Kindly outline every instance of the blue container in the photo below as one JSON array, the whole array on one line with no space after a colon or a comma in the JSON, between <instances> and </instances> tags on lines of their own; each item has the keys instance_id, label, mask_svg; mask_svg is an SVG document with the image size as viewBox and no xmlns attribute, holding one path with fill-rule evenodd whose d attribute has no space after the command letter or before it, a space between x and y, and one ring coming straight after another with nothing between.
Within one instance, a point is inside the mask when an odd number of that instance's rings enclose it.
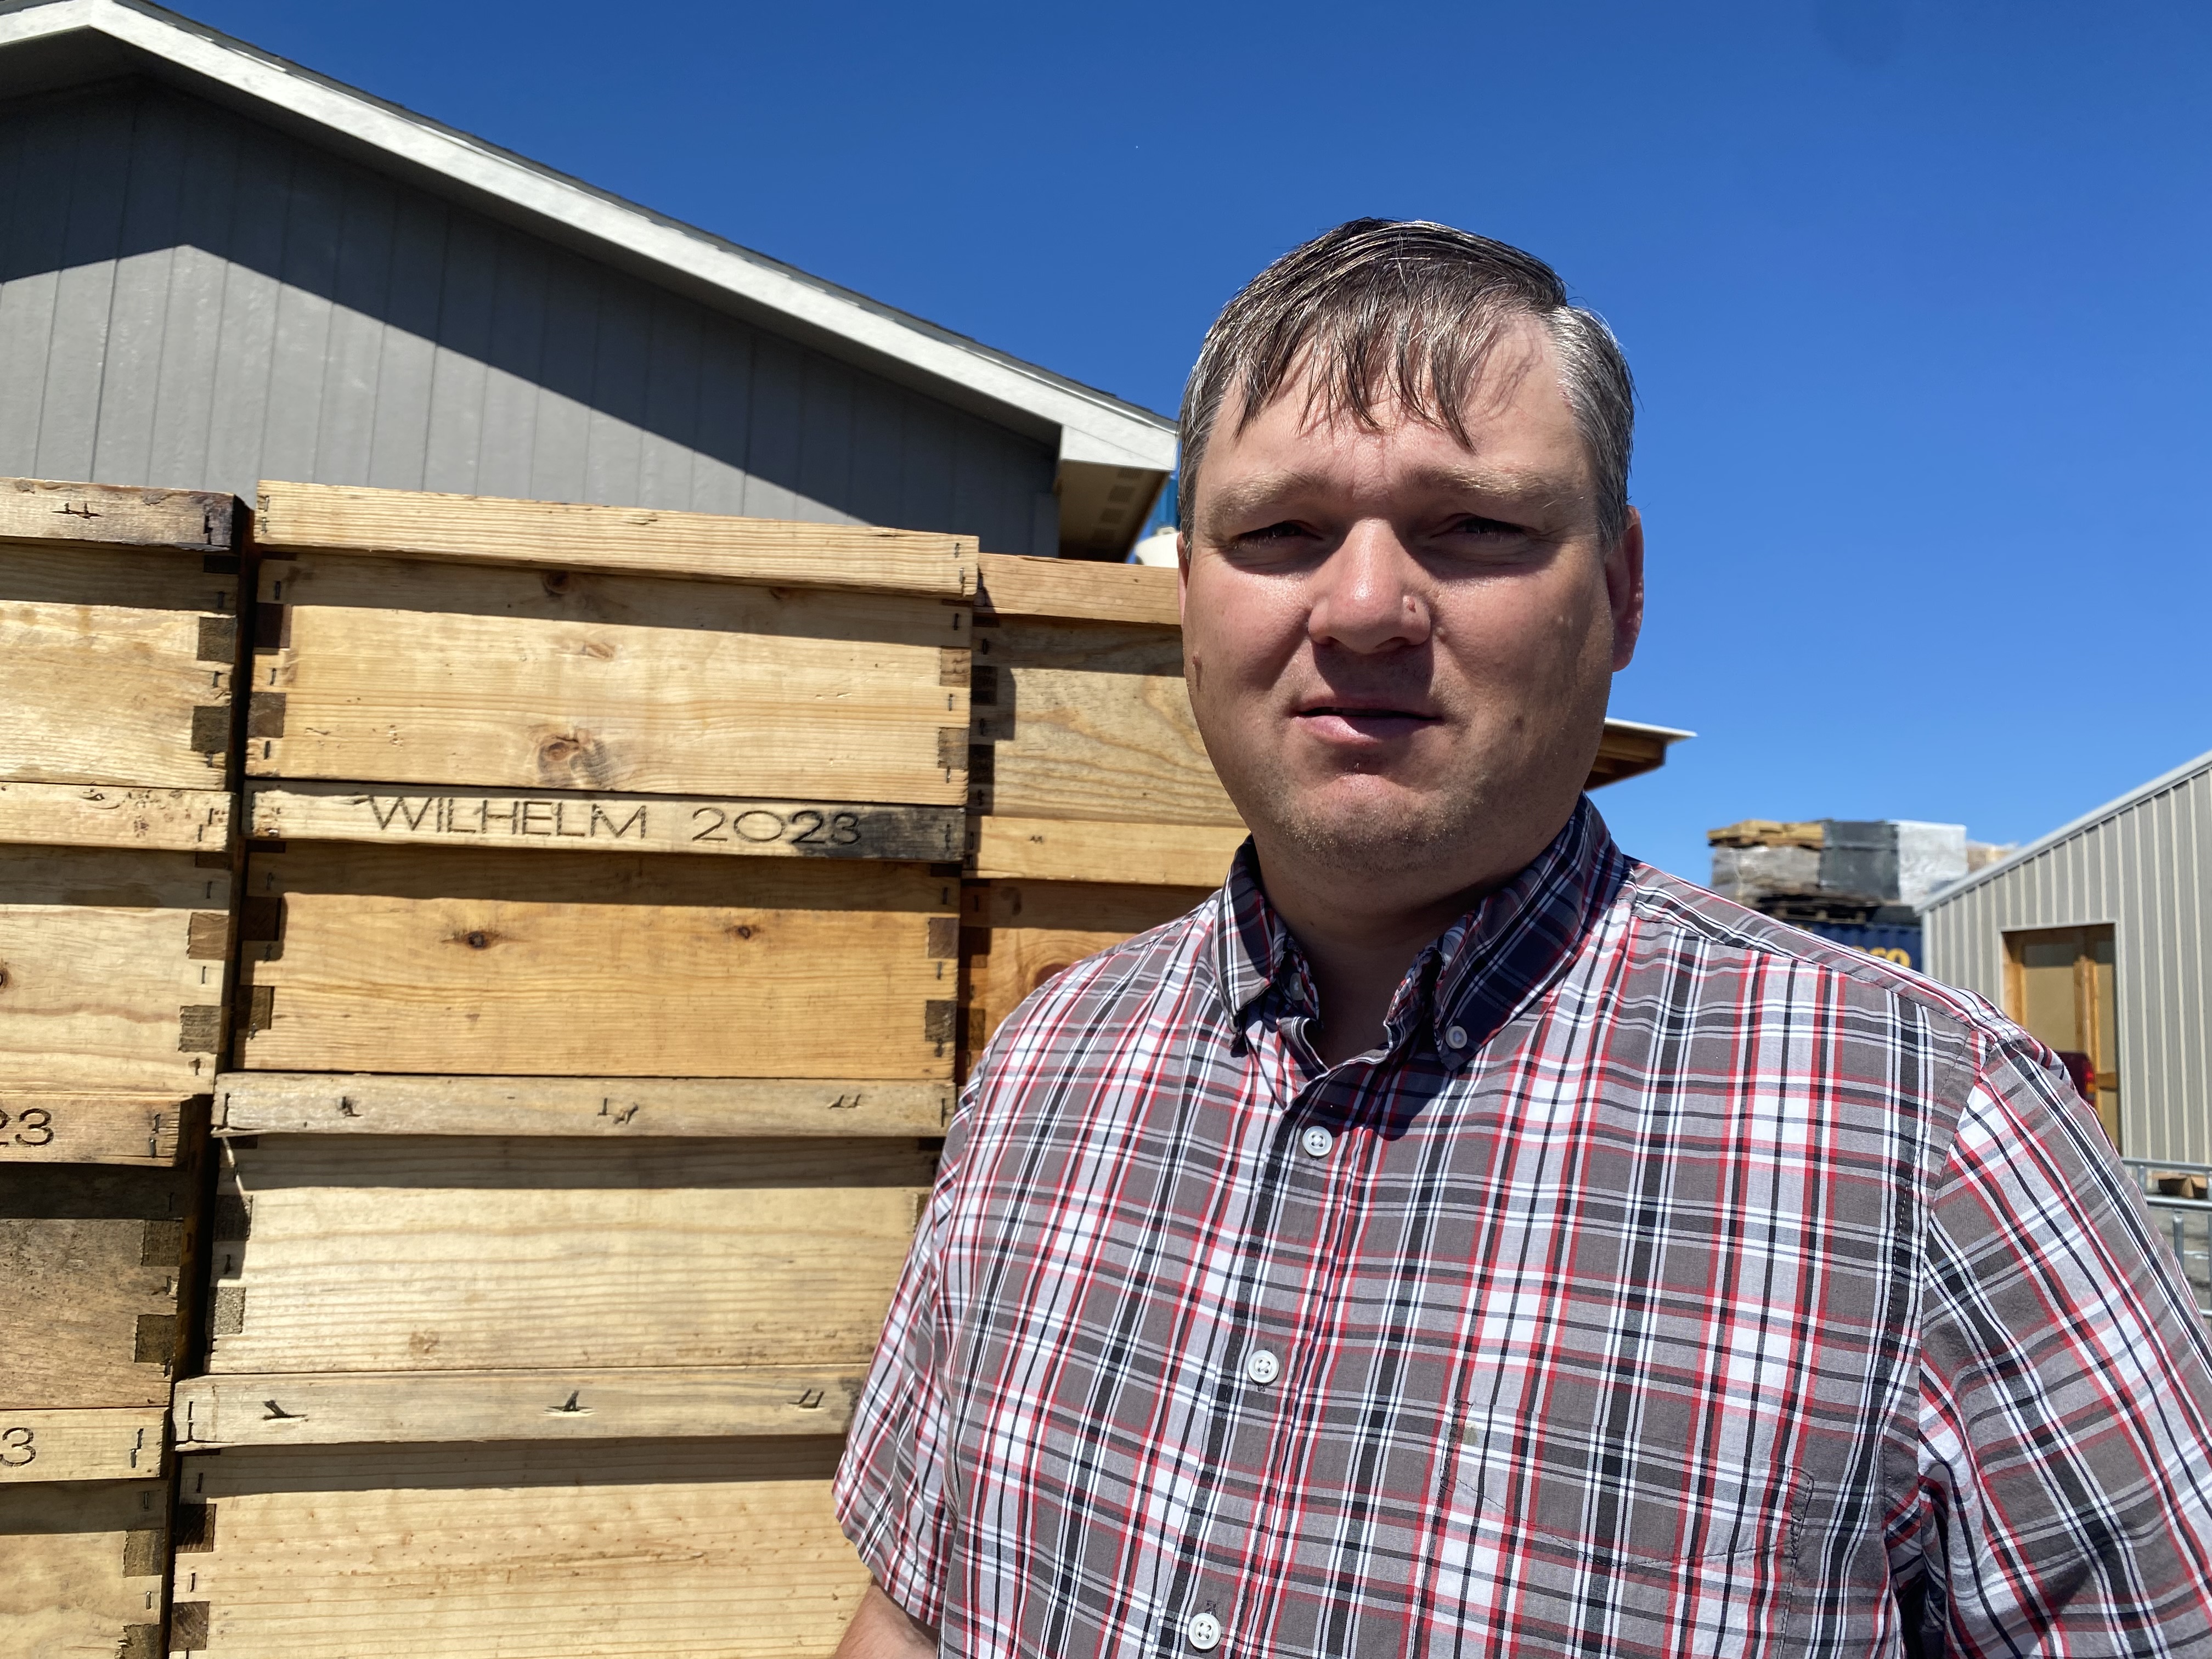
<instances>
[{"instance_id":1,"label":"blue container","mask_svg":"<svg viewBox=\"0 0 2212 1659\"><path fill-rule=\"evenodd\" d=\"M1905 926L1819 922L1795 924L1814 934L1915 970L1920 969L1923 963L1923 929L1917 926Z\"/></svg>"}]
</instances>

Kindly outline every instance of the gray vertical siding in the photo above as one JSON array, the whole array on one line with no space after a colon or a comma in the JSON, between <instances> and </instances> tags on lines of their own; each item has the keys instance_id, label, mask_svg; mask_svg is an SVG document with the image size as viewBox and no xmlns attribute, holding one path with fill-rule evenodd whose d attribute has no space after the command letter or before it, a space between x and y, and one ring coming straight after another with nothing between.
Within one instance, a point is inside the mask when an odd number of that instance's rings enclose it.
<instances>
[{"instance_id":1,"label":"gray vertical siding","mask_svg":"<svg viewBox=\"0 0 2212 1659\"><path fill-rule=\"evenodd\" d=\"M2208 1018L2208 953L2212 953L2212 755L2070 830L2013 864L1930 906L1924 913L1926 963L1933 976L2002 1003L2004 933L2023 929L2110 922L2114 929L2124 1150L2130 1156L2212 1163L2212 1018Z\"/></svg>"},{"instance_id":2,"label":"gray vertical siding","mask_svg":"<svg viewBox=\"0 0 2212 1659\"><path fill-rule=\"evenodd\" d=\"M1056 459L1048 447L198 101L149 85L0 107L0 474L217 489L249 495L262 477L574 500L963 532L994 552L1056 552L1056 532L1039 544Z\"/></svg>"}]
</instances>

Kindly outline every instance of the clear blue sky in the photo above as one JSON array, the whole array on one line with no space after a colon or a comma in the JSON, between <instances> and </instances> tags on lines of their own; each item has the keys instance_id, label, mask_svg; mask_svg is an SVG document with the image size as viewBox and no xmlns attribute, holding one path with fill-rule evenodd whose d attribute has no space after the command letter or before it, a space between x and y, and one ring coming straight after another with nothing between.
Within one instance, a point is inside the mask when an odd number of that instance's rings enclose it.
<instances>
[{"instance_id":1,"label":"clear blue sky","mask_svg":"<svg viewBox=\"0 0 2212 1659\"><path fill-rule=\"evenodd\" d=\"M1614 714L1698 731L1665 771L1597 797L1629 850L1702 880L1705 828L1741 817L1894 817L1962 822L1981 840L2028 839L2212 746L2205 468L2212 447L2212 6L2033 0L1741 0L1741 3L769 6L666 0L583 6L567 0L191 0L191 15L250 41L640 202L1139 403L1171 411L1202 330L1237 284L1272 257L1328 225L1362 213L1437 218L1514 241L1549 259L1625 340L1644 402L1632 491L1650 525L1651 615L1641 656L1615 686Z\"/></svg>"}]
</instances>

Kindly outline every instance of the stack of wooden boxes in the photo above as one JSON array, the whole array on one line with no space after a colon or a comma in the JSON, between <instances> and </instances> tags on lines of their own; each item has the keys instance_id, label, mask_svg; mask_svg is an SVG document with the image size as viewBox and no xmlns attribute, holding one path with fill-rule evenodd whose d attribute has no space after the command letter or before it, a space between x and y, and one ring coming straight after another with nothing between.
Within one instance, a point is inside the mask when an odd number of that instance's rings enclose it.
<instances>
[{"instance_id":1,"label":"stack of wooden boxes","mask_svg":"<svg viewBox=\"0 0 2212 1659\"><path fill-rule=\"evenodd\" d=\"M828 1651L866 1583L830 1511L829 1475L929 1180L953 1092L975 550L951 536L269 484L257 520L259 605L246 727L248 827L236 1043L214 1103L222 1166L211 1227L210 1352L177 1403L181 1491L172 1653L220 1656L758 1655Z\"/></svg>"},{"instance_id":2,"label":"stack of wooden boxes","mask_svg":"<svg viewBox=\"0 0 2212 1659\"><path fill-rule=\"evenodd\" d=\"M223 496L0 480L0 1652L155 1658L161 1629L170 1496L165 1437L172 1385L184 1353L198 1180L196 1133L222 1039L233 886L228 776L239 629L232 499Z\"/></svg>"},{"instance_id":3,"label":"stack of wooden boxes","mask_svg":"<svg viewBox=\"0 0 2212 1659\"><path fill-rule=\"evenodd\" d=\"M1170 568L985 555L975 619L969 786L973 851L963 901L963 951L969 994L963 1048L971 1061L1001 1019L1041 984L1072 963L1186 912L1219 884L1246 830L1216 776L1195 726L1183 681L1176 572Z\"/></svg>"}]
</instances>

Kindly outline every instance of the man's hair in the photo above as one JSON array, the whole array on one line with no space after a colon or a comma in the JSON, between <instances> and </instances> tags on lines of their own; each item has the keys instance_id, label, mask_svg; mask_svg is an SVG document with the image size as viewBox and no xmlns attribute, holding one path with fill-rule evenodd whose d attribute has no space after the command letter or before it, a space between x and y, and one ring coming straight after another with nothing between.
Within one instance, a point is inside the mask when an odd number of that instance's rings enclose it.
<instances>
[{"instance_id":1,"label":"man's hair","mask_svg":"<svg viewBox=\"0 0 2212 1659\"><path fill-rule=\"evenodd\" d=\"M1492 347L1517 319L1533 319L1547 332L1557 359L1561 386L1590 461L1598 530L1608 550L1625 530L1633 421L1633 380L1616 338L1598 315L1570 304L1564 284L1549 265L1517 248L1437 223L1364 218L1344 223L1277 259L1231 300L1208 332L1187 386L1181 414L1182 453L1177 483L1180 529L1189 533L1195 473L1231 389L1241 393L1240 432L1298 376L1308 386L1308 415L1324 420L1349 418L1370 431L1378 428L1377 409L1395 407L1466 442L1465 411Z\"/></svg>"}]
</instances>

